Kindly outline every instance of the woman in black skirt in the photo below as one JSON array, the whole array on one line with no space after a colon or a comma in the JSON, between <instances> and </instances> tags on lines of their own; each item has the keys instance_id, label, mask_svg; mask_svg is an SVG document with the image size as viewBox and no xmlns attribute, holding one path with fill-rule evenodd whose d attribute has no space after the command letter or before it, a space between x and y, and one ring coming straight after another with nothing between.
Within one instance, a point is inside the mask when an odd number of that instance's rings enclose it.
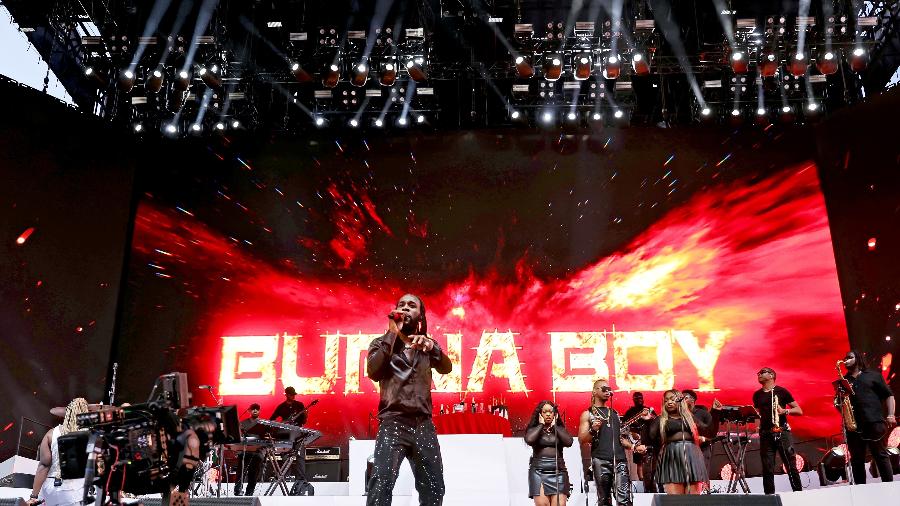
<instances>
[{"instance_id":1,"label":"woman in black skirt","mask_svg":"<svg viewBox=\"0 0 900 506\"><path fill-rule=\"evenodd\" d=\"M664 392L661 414L649 427L649 437L654 446L662 448L656 474L657 481L663 484L664 491L668 494L698 494L702 492L703 485L709 480L704 458L699 446L699 431L703 431L706 427L696 421L679 391L673 389Z\"/></svg>"},{"instance_id":2,"label":"woman in black skirt","mask_svg":"<svg viewBox=\"0 0 900 506\"><path fill-rule=\"evenodd\" d=\"M535 409L525 433L525 442L534 449L529 468L529 497L534 499L535 506L564 506L571 491L571 487L563 456L563 448L573 445L573 438L567 431L559 417L557 406L549 401L540 401Z\"/></svg>"}]
</instances>

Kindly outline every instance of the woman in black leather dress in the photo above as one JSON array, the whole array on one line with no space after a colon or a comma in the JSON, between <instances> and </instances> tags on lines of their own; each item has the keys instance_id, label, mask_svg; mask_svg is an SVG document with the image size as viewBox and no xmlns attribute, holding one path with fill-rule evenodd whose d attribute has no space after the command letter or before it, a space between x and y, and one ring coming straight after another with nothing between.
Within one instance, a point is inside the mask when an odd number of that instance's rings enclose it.
<instances>
[{"instance_id":1,"label":"woman in black leather dress","mask_svg":"<svg viewBox=\"0 0 900 506\"><path fill-rule=\"evenodd\" d=\"M573 438L567 431L559 416L557 406L547 400L538 402L525 433L525 442L534 449L529 468L529 497L534 499L535 506L564 506L571 491L571 486L563 457L563 448L573 445Z\"/></svg>"},{"instance_id":2,"label":"woman in black leather dress","mask_svg":"<svg viewBox=\"0 0 900 506\"><path fill-rule=\"evenodd\" d=\"M700 494L708 478L705 461L699 445L699 433L707 427L694 418L679 390L672 389L663 393L663 404L660 417L649 425L649 438L655 447L662 448L659 463L656 471L657 481L663 484L666 494Z\"/></svg>"}]
</instances>

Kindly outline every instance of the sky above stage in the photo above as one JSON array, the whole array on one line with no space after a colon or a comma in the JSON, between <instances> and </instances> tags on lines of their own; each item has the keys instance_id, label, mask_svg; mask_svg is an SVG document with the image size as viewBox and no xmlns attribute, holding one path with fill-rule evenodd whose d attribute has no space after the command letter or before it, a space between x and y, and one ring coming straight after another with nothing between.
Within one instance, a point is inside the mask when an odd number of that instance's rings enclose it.
<instances>
[{"instance_id":1,"label":"sky above stage","mask_svg":"<svg viewBox=\"0 0 900 506\"><path fill-rule=\"evenodd\" d=\"M211 148L211 167L201 177L186 168L164 171L148 185L136 219L120 365L133 372L124 379L124 392L148 392L154 376L173 369L187 372L193 385L209 384L240 409L259 401L267 417L288 385L296 388L302 400L320 399L309 424L337 440L368 435L378 399L375 385L365 377L365 351L370 341L385 331L387 314L401 294L412 291L425 301L431 335L449 352L455 368L449 375L435 375L435 411L463 398L487 405L501 401L508 406L514 430L521 428L539 399L557 399L571 427L588 402L592 379L609 376L621 413L631 405L629 391L642 391L658 410L661 391L673 387L699 389L701 403L749 404L759 367L774 367L780 384L792 391L807 415L791 422L802 435L832 435L838 422L829 396L834 360L848 347L827 216L814 164L788 157L766 157L721 138L642 138L632 131L595 139L576 139L535 146L527 138L480 133L404 140L348 141L272 150L249 159ZM205 391L195 391L195 403L212 403Z\"/></svg>"}]
</instances>

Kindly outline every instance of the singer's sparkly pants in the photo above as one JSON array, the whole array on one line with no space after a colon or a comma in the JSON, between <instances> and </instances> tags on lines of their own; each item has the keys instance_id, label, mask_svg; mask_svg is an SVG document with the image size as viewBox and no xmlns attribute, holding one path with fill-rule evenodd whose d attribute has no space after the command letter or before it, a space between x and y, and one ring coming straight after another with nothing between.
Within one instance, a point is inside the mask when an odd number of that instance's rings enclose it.
<instances>
[{"instance_id":1,"label":"singer's sparkly pants","mask_svg":"<svg viewBox=\"0 0 900 506\"><path fill-rule=\"evenodd\" d=\"M612 461L604 460L596 458L592 458L592 468L595 482L597 489L597 497L599 506L607 506L612 504L613 495L618 505L630 505L632 500L631 489L631 483L628 471L626 460L616 461L614 466Z\"/></svg>"},{"instance_id":2,"label":"singer's sparkly pants","mask_svg":"<svg viewBox=\"0 0 900 506\"><path fill-rule=\"evenodd\" d=\"M408 458L411 464L420 506L441 506L445 490L442 461L436 431L432 420L426 416L413 419L391 419L382 421L376 439L373 472L367 488L367 506L387 506L391 504L394 485L404 458Z\"/></svg>"}]
</instances>

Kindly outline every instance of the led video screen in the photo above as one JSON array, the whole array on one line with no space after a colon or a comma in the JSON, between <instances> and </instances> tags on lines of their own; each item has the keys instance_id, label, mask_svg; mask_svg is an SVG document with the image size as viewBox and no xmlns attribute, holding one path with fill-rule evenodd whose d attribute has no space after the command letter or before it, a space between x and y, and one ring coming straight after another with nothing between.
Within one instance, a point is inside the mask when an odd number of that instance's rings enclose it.
<instances>
[{"instance_id":1,"label":"led video screen","mask_svg":"<svg viewBox=\"0 0 900 506\"><path fill-rule=\"evenodd\" d=\"M514 432L523 428L537 400L557 399L571 427L588 404L593 379L606 376L618 393L613 404L621 413L631 405L629 391L641 391L658 410L662 391L672 387L697 389L701 403L750 404L760 366L774 367L780 384L792 391L806 413L790 422L801 436L821 436L839 432L839 420L830 402L834 365L848 344L827 217L815 165L802 153L777 144L745 147L717 134L629 130L590 138L548 138L511 132L442 133L393 138L281 142L249 157L211 146L197 169L185 162L161 169L147 182L135 224L122 337L117 351L123 400L141 400L156 375L172 370L187 372L193 385L208 384L242 412L252 401L262 403L265 418L283 398L282 389L293 385L303 402L319 399L308 423L334 441L372 436L378 400L377 386L365 375L365 353L372 339L386 332L388 311L404 292L422 296L432 334L454 362L451 374L434 376L433 397L436 414L463 399L486 407L500 402L507 407ZM195 404L214 403L207 391L194 390Z\"/></svg>"}]
</instances>

